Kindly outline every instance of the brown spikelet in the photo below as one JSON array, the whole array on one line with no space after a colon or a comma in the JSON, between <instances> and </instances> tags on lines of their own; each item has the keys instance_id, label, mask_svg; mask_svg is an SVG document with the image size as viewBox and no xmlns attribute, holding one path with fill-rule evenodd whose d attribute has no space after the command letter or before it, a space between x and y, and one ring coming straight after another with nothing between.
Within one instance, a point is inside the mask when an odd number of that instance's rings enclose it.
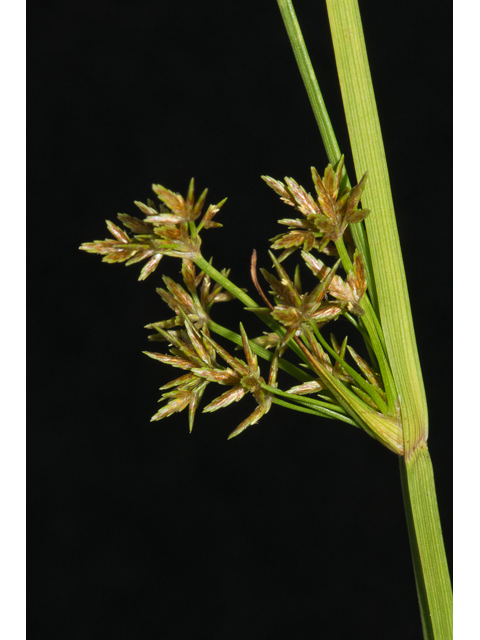
<instances>
[{"instance_id":1,"label":"brown spikelet","mask_svg":"<svg viewBox=\"0 0 480 640\"><path fill-rule=\"evenodd\" d=\"M235 384L239 381L239 377L237 373L230 369L226 369L222 370L218 369L202 368L195 368L191 371L198 377L201 377L209 381L224 385L230 385Z\"/></svg>"},{"instance_id":2,"label":"brown spikelet","mask_svg":"<svg viewBox=\"0 0 480 640\"><path fill-rule=\"evenodd\" d=\"M154 272L158 265L162 257L162 253L157 253L152 256L142 269L138 280L145 280L150 274Z\"/></svg>"},{"instance_id":3,"label":"brown spikelet","mask_svg":"<svg viewBox=\"0 0 480 640\"><path fill-rule=\"evenodd\" d=\"M151 421L157 421L169 416L176 412L180 412L187 407L191 399L191 394L187 391L179 391L178 396L169 402L156 413L151 419Z\"/></svg>"},{"instance_id":4,"label":"brown spikelet","mask_svg":"<svg viewBox=\"0 0 480 640\"><path fill-rule=\"evenodd\" d=\"M185 359L176 356L161 354L162 353L150 352L144 351L143 353L151 358L166 364L183 369L192 369L195 365L195 364Z\"/></svg>"},{"instance_id":5,"label":"brown spikelet","mask_svg":"<svg viewBox=\"0 0 480 640\"><path fill-rule=\"evenodd\" d=\"M248 391L243 387L241 385L237 385L224 393L213 401L203 409L203 413L211 412L215 411L219 409L227 406L234 402L238 402L240 400L246 395Z\"/></svg>"},{"instance_id":6,"label":"brown spikelet","mask_svg":"<svg viewBox=\"0 0 480 640\"><path fill-rule=\"evenodd\" d=\"M320 380L314 380L312 381L306 382L300 385L295 386L288 390L288 394L289 393L300 395L305 395L313 393L319 392L323 387Z\"/></svg>"},{"instance_id":7,"label":"brown spikelet","mask_svg":"<svg viewBox=\"0 0 480 640\"><path fill-rule=\"evenodd\" d=\"M264 414L266 409L262 406L258 406L250 416L239 425L228 437L229 440L237 436L242 432L248 427L252 425L257 423Z\"/></svg>"},{"instance_id":8,"label":"brown spikelet","mask_svg":"<svg viewBox=\"0 0 480 640\"><path fill-rule=\"evenodd\" d=\"M361 358L351 346L348 346L348 350L350 354L354 360L368 382L379 389L382 389L380 382L380 377L368 364L365 360Z\"/></svg>"},{"instance_id":9,"label":"brown spikelet","mask_svg":"<svg viewBox=\"0 0 480 640\"><path fill-rule=\"evenodd\" d=\"M322 179L315 167L310 168L317 198L315 199L300 185L293 178L285 178L286 185L269 177L263 177L268 185L281 196L282 200L302 213L305 219L283 219L278 222L288 225L291 231L274 238L273 249L284 249L283 259L297 248L303 245L304 250L308 252L315 246L319 251L325 251L330 241L334 242L340 239L345 232L349 224L358 223L368 215L368 210L359 210L358 205L366 183L367 173L363 176L359 184L352 189L346 189L339 193L344 160L342 156L335 171L329 163ZM294 228L303 229L312 233L314 240L306 235L302 243L300 234L291 232Z\"/></svg>"}]
</instances>

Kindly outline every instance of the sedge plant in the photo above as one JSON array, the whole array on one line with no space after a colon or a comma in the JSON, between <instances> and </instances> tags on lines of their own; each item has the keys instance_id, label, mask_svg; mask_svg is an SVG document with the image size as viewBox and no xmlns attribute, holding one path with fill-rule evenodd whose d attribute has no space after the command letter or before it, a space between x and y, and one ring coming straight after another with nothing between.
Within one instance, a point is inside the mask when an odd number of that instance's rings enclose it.
<instances>
[{"instance_id":1,"label":"sedge plant","mask_svg":"<svg viewBox=\"0 0 480 640\"><path fill-rule=\"evenodd\" d=\"M326 419L341 421L360 429L398 456L424 638L438 640L452 638L452 595L439 518L431 460L427 449L428 425L427 409L386 163L357 0L327 0L327 8L357 179L352 187L309 57L291 0L277 1L320 131L329 163L324 170L311 169L312 185L301 185L293 178L262 176L267 186L281 199L280 230L271 240L271 270L257 269L255 251L252 256L251 275L257 294L255 299L233 283L228 269L217 269L202 247L205 232L222 226L216 219L226 200L206 206L207 189L196 198L193 178L184 197L157 183L152 186L156 199L135 203L142 217L118 213L123 228L107 220L112 238L82 244L81 250L102 255L105 262L144 263L138 279L143 280L155 272L165 255L181 262L181 283L165 276L158 292L172 316L149 323L150 340L160 348L145 355L181 371L162 388L162 407L151 419L157 421L186 410L190 432L207 385L218 386L217 397L201 409L205 413L217 411L252 393L257 408L230 431L231 439L259 422L273 404ZM259 335L248 336L242 324L226 328L214 320L214 305L235 299L259 319ZM342 326L362 336L368 358L361 356L352 346ZM281 389L278 374L281 368L291 383ZM312 285L306 291L302 272L310 275ZM335 322L342 316L347 322Z\"/></svg>"}]
</instances>

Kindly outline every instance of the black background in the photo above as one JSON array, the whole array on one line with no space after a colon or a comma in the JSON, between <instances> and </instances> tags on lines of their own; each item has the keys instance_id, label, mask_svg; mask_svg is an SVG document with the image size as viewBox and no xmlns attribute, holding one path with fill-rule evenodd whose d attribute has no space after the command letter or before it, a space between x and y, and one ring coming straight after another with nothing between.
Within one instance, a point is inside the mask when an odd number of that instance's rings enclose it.
<instances>
[{"instance_id":1,"label":"black background","mask_svg":"<svg viewBox=\"0 0 480 640\"><path fill-rule=\"evenodd\" d=\"M168 368L142 355L150 347L144 325L168 316L155 290L163 272L177 278L179 262L165 257L155 275L138 284L139 266L108 265L76 249L81 242L107 237L104 220L121 211L135 215L134 201L150 198L152 181L184 193L192 175L199 189L210 187L209 202L230 198L218 218L225 228L204 233L204 256L214 255L216 267L231 267L235 283L253 290L248 274L251 249L258 249L260 265L267 266L268 239L280 231L275 221L287 212L258 176L293 176L310 190L309 166L324 169L326 159L276 3L256 0L195 2L84 0L76 3L38 2L30 10L30 189L33 200L28 213L31 275L30 372L29 496L30 636L73 640L89 638L241 639L310 638L420 639L421 629L395 455L353 427L275 408L258 424L228 443L227 434L255 407L249 399L216 414L198 415L190 436L185 413L155 424L148 421L157 408L158 388L174 376ZM448 557L451 561L450 231L450 102L446 88L450 81L449 8L413 1L360 3L388 162L430 412L430 446ZM353 171L325 6L318 0L296 1L297 12L350 175ZM264 330L233 301L218 312L234 330L243 319L252 336Z\"/></svg>"}]
</instances>

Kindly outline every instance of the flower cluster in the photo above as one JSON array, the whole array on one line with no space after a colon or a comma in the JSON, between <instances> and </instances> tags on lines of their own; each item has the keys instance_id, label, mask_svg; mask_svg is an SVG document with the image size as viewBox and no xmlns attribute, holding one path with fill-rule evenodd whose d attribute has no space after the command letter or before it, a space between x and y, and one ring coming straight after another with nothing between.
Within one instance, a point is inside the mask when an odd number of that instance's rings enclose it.
<instances>
[{"instance_id":1,"label":"flower cluster","mask_svg":"<svg viewBox=\"0 0 480 640\"><path fill-rule=\"evenodd\" d=\"M340 346L334 335L331 334L331 344L336 355L333 366L331 359L316 339L311 330L307 329L306 334L309 350L318 365L335 379L340 382L348 384L350 389L370 407L380 413L381 409L372 397L364 389L372 389L377 394L381 401L386 402L386 397L381 378L368 364L347 342L346 337ZM293 387L288 392L299 395L306 395L319 392L323 390L329 391L329 386L325 384L325 379L319 378ZM345 359L347 349L361 373L361 376L347 365ZM363 387L358 386L359 380ZM352 372L348 373L346 369Z\"/></svg>"},{"instance_id":2,"label":"flower cluster","mask_svg":"<svg viewBox=\"0 0 480 640\"><path fill-rule=\"evenodd\" d=\"M285 270L274 255L270 253L273 262L277 272L278 278L261 268L262 274L272 289L275 305L271 311L272 317L285 327L286 331L280 343L281 348L294 336L301 336L305 326L311 323L322 324L339 316L342 311L339 305L326 301L326 294L341 261L338 262L310 293L302 293L302 289L298 270L293 283Z\"/></svg>"},{"instance_id":3,"label":"flower cluster","mask_svg":"<svg viewBox=\"0 0 480 640\"><path fill-rule=\"evenodd\" d=\"M331 269L327 267L322 261L305 252L301 252L305 262L317 278L322 282L328 279L328 293L335 298L341 309L352 313L358 316L364 315L364 310L359 304L367 289L367 284L363 262L360 254L357 250L354 255L353 268L347 275L346 282L337 275L334 274L335 268Z\"/></svg>"},{"instance_id":4,"label":"flower cluster","mask_svg":"<svg viewBox=\"0 0 480 640\"><path fill-rule=\"evenodd\" d=\"M188 408L189 426L192 431L196 412L208 386L215 383L228 388L204 407L203 412L212 412L252 395L258 406L230 435L230 439L260 420L270 409L273 402L308 413L342 419L362 428L399 454L403 440L390 385L349 346L346 338L340 343L332 336L330 345L322 334L325 325L343 314L355 325L368 332L370 349L380 343L371 317L372 309L363 299L367 290L364 264L358 251L346 249L345 243L350 246L348 225L362 220L369 212L358 207L366 176L352 189L340 190L343 157L335 172L329 164L322 178L312 169L317 199L288 177L285 184L269 178L264 179L289 205L301 212L303 218L280 220L290 231L275 238L271 249L283 250L278 258L270 252L276 274L260 269L270 288L270 300L263 291L256 276L256 253L252 260L252 280L267 306L262 307L229 280L229 269L218 270L201 256L199 232L203 229L222 226L212 220L225 201L209 206L202 216L207 190L195 201L193 179L185 198L159 185L152 185L161 202L157 208L151 200L135 203L145 216L143 220L124 214L117 215L128 232L107 220L113 239L82 244L81 249L104 256L104 261L134 263L146 260L139 279L144 279L155 270L163 254L181 258L183 284L178 283L166 276L157 292L173 313L172 317L147 325L156 332L148 338L169 343L168 353L145 352L150 358L183 370L183 374L161 387L163 405L151 420L158 421ZM267 324L271 332L250 342L241 324L239 335L215 323L210 316L212 305L237 298ZM300 247L304 262L318 281L311 291L303 292L298 264L292 279L280 262ZM244 348L245 359L234 357L210 336L211 329ZM286 392L277 388L277 375L279 366L297 379L297 383ZM313 249L341 258L330 268L311 253ZM268 382L262 377L256 353L270 362ZM301 367L283 358L287 349L302 360ZM375 354L383 375L380 357L385 355L377 350ZM341 262L347 274L342 278L338 273ZM345 360L348 353L355 363L355 369ZM366 317L355 320L351 314ZM266 350L275 347L273 355ZM305 396L317 394L320 399Z\"/></svg>"},{"instance_id":5,"label":"flower cluster","mask_svg":"<svg viewBox=\"0 0 480 640\"><path fill-rule=\"evenodd\" d=\"M205 338L206 334L200 334L188 320L185 320L185 329L180 332L159 330L171 346L169 355L151 352L143 352L154 359L174 367L189 371L189 372L163 386L161 390L174 389L163 394L162 399L168 399L167 403L153 416L151 420L159 420L189 407L189 427L192 431L195 413L207 385L208 381L199 378L190 371L196 367L216 367L216 356L215 351Z\"/></svg>"},{"instance_id":6,"label":"flower cluster","mask_svg":"<svg viewBox=\"0 0 480 640\"><path fill-rule=\"evenodd\" d=\"M340 193L340 186L344 160L342 155L335 172L330 164L325 169L323 180L313 166L311 170L317 198L315 199L301 186L293 179L286 177L285 184L268 176L261 176L265 181L281 198L285 203L293 207L302 214L304 218L288 218L277 221L289 227L289 231L273 238L272 249L284 249L278 260L282 261L297 249L303 247L304 251L309 252L315 247L318 251L323 251L330 241L334 242L342 237L349 224L361 222L368 214L369 210L357 209L366 182L367 174L363 176L359 183L353 188L345 188Z\"/></svg>"},{"instance_id":7,"label":"flower cluster","mask_svg":"<svg viewBox=\"0 0 480 640\"><path fill-rule=\"evenodd\" d=\"M126 231L107 220L107 226L114 238L82 244L80 248L88 252L102 254L104 262L124 262L128 265L148 259L140 274L139 280L144 280L156 269L162 257L166 255L193 260L198 256L201 242L198 233L202 228L211 228L223 226L212 220L223 205L226 199L215 205L210 205L197 228L195 222L201 215L208 190L204 190L196 202L194 196L194 181L192 177L186 199L158 184L151 185L162 204L157 208L152 200L148 200L146 204L136 201L136 205L145 216L144 220L125 214L118 214L119 221L134 234L132 239Z\"/></svg>"},{"instance_id":8,"label":"flower cluster","mask_svg":"<svg viewBox=\"0 0 480 640\"><path fill-rule=\"evenodd\" d=\"M254 340L257 344L267 349L274 346L281 349L294 337L299 337L305 333L305 328L313 324L318 327L338 318L341 313L349 312L359 316L364 315L364 310L359 304L367 288L363 264L360 254L356 252L354 256L353 269L349 272L345 282L336 272L341 262L338 260L332 268L327 267L323 262L306 252L301 252L305 262L319 280L318 284L310 293L303 293L298 267L293 281L275 256L270 253L278 278L264 269L259 269L271 288L270 293L274 296L275 307L269 303L270 309L263 308L262 311L267 312L287 330L282 337L275 333L268 333Z\"/></svg>"},{"instance_id":9,"label":"flower cluster","mask_svg":"<svg viewBox=\"0 0 480 640\"><path fill-rule=\"evenodd\" d=\"M232 387L203 408L203 412L212 412L239 401L250 391L257 402L257 408L230 434L229 438L235 437L249 426L258 422L263 415L269 411L272 403L272 395L264 389L265 381L261 376L256 356L253 352L247 336L241 324L240 328L246 361L232 356L222 347L211 338L207 326L198 331L186 317L184 323L185 329L179 332L159 330L170 344L170 355L148 352L143 353L161 362L190 372L164 385L160 390L169 390L161 397L168 402L151 419L159 420L189 407L189 426L191 431L193 427L194 415L207 385L212 382ZM274 358L271 364L268 385L276 386L278 359ZM227 363L227 367L220 366L216 360L217 354Z\"/></svg>"},{"instance_id":10,"label":"flower cluster","mask_svg":"<svg viewBox=\"0 0 480 640\"><path fill-rule=\"evenodd\" d=\"M188 292L180 285L167 276L162 276L167 289L157 288L157 292L175 314L173 318L149 324L146 328L160 330L183 325L186 317L192 323L195 328L200 329L208 323L210 310L213 304L219 302L233 300L235 295L223 290L222 286L216 283L212 286L212 279L202 271L197 275L195 266L190 260L184 259L182 263L182 274L184 282L187 286ZM161 333L151 335L149 339L164 339ZM229 274L229 269L221 272L226 278ZM200 286L200 294L196 291Z\"/></svg>"},{"instance_id":11,"label":"flower cluster","mask_svg":"<svg viewBox=\"0 0 480 640\"><path fill-rule=\"evenodd\" d=\"M352 383L353 381L352 377L346 373L344 368L339 361L335 360L334 364L332 367L331 359L314 337L309 329L306 334L311 352L318 364L331 374L335 378L341 382ZM318 392L326 388L321 379L317 379L292 387L288 392L299 395L306 395ZM342 361L344 361L348 338L344 339L340 346L332 333L331 340L333 348Z\"/></svg>"}]
</instances>

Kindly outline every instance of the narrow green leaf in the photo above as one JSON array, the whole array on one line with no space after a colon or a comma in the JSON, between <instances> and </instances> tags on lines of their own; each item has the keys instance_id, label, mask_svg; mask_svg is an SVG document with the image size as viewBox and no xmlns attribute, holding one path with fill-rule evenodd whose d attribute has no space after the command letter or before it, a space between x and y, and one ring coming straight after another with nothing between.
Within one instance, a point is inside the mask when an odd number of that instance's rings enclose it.
<instances>
[{"instance_id":1,"label":"narrow green leaf","mask_svg":"<svg viewBox=\"0 0 480 640\"><path fill-rule=\"evenodd\" d=\"M384 333L389 360L396 386L399 393L407 453L428 437L427 407L416 345L407 287L394 210L383 143L357 0L326 0L343 100L357 175L359 179L368 169L369 177L367 186L362 196L362 205L372 211L365 220L378 298L381 325Z\"/></svg>"},{"instance_id":2,"label":"narrow green leaf","mask_svg":"<svg viewBox=\"0 0 480 640\"><path fill-rule=\"evenodd\" d=\"M305 88L307 92L329 162L336 168L342 155L336 139L330 119L317 80L291 0L277 0L278 4ZM374 308L378 313L376 293L368 243L363 222L352 225L351 229L356 245L363 257L372 301ZM343 169L342 186L351 186L346 170Z\"/></svg>"}]
</instances>

